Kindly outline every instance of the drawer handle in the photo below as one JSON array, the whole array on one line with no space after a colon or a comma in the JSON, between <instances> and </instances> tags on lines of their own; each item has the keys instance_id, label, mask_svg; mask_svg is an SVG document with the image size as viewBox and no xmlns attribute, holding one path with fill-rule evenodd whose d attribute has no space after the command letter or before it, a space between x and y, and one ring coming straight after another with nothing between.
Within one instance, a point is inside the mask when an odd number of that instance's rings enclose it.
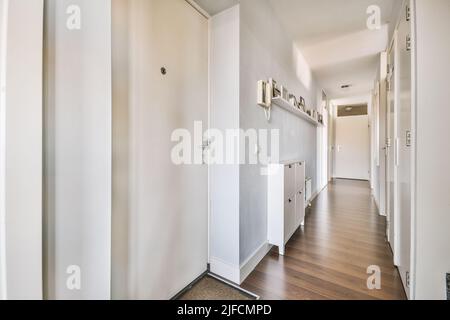
<instances>
[{"instance_id":1,"label":"drawer handle","mask_svg":"<svg viewBox=\"0 0 450 320\"><path fill-rule=\"evenodd\" d=\"M293 200L289 199L289 203L293 202L291 201Z\"/></svg>"}]
</instances>

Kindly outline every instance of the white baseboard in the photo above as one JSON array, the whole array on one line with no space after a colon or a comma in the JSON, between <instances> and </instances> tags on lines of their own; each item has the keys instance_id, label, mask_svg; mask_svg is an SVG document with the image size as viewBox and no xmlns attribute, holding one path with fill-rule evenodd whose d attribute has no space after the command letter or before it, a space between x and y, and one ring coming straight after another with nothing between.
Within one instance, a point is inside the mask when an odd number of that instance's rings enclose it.
<instances>
[{"instance_id":1,"label":"white baseboard","mask_svg":"<svg viewBox=\"0 0 450 320\"><path fill-rule=\"evenodd\" d=\"M385 213L381 212L379 204L377 200L373 194L373 199L376 206L378 212L380 216L382 216L386 217L387 215Z\"/></svg>"},{"instance_id":2,"label":"white baseboard","mask_svg":"<svg viewBox=\"0 0 450 320\"><path fill-rule=\"evenodd\" d=\"M210 272L227 280L239 285L243 283L245 280L261 261L269 252L273 246L266 242L265 242L243 263L240 266L232 265L217 258L213 257L210 258Z\"/></svg>"},{"instance_id":3,"label":"white baseboard","mask_svg":"<svg viewBox=\"0 0 450 320\"><path fill-rule=\"evenodd\" d=\"M269 252L273 246L266 242L259 247L245 262L241 264L240 269L240 284L244 282L245 280L261 261Z\"/></svg>"},{"instance_id":4,"label":"white baseboard","mask_svg":"<svg viewBox=\"0 0 450 320\"><path fill-rule=\"evenodd\" d=\"M211 257L210 258L210 272L221 277L236 284L240 284L240 269L238 265L232 265L217 258Z\"/></svg>"}]
</instances>

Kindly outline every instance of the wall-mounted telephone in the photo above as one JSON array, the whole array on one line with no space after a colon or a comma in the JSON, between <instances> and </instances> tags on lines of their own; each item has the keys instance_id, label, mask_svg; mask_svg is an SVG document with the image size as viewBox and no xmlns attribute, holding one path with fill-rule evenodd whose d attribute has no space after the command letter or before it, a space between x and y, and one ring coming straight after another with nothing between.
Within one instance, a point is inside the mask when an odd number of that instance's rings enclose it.
<instances>
[{"instance_id":1,"label":"wall-mounted telephone","mask_svg":"<svg viewBox=\"0 0 450 320\"><path fill-rule=\"evenodd\" d=\"M270 121L271 114L272 96L272 90L271 86L268 82L261 80L262 81L258 81L257 90L257 104L262 107L264 108L265 114L268 121Z\"/></svg>"}]
</instances>

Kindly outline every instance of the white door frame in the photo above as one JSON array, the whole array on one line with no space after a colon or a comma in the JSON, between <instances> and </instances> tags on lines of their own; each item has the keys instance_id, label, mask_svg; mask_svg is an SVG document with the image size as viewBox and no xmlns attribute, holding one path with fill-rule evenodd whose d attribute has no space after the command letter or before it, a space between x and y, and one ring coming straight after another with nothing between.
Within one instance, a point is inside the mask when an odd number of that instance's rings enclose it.
<instances>
[{"instance_id":1,"label":"white door frame","mask_svg":"<svg viewBox=\"0 0 450 320\"><path fill-rule=\"evenodd\" d=\"M391 248L393 252L394 260L394 265L398 265L399 259L399 249L398 247L399 243L398 239L399 235L398 199L397 155L397 149L398 145L397 136L398 103L399 99L399 75L396 69L398 65L397 31L396 29L388 51L388 61L391 66L391 60L392 50L394 50L394 70L392 75L388 74L387 81L392 76L395 84L394 91L388 90L387 95L387 108L386 117L387 139L393 136L386 161L386 199L387 215L389 222L393 221L393 240L394 244ZM393 128L390 127L390 103L391 95L393 95L394 103L394 113ZM389 183L390 179L390 175L393 175L394 186L393 197L394 208L389 207L391 201L390 196L391 192ZM393 161L394 165L392 169L390 166L391 161L389 157L394 157ZM392 227L392 223L388 223L390 229Z\"/></svg>"},{"instance_id":2,"label":"white door frame","mask_svg":"<svg viewBox=\"0 0 450 320\"><path fill-rule=\"evenodd\" d=\"M336 178L340 178L336 176L336 163L337 143L336 139L337 133L337 118L338 106L343 105L348 105L367 104L368 108L368 112L372 107L372 93L367 95L353 96L351 97L331 100L329 101L331 120L332 120L331 131L332 141L330 142L332 146L331 155L331 165L330 180ZM370 150L371 132L369 129L369 171L370 169L370 161L371 157ZM369 175L369 181L370 179L370 173Z\"/></svg>"}]
</instances>

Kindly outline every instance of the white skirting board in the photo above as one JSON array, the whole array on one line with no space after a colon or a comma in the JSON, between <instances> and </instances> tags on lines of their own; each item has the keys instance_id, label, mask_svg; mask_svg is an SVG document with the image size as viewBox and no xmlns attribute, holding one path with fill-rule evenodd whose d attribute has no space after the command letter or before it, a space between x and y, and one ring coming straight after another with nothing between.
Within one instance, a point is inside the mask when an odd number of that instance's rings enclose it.
<instances>
[{"instance_id":1,"label":"white skirting board","mask_svg":"<svg viewBox=\"0 0 450 320\"><path fill-rule=\"evenodd\" d=\"M261 261L269 252L273 246L266 242L265 242L243 263L239 266L230 264L219 259L212 257L210 259L210 272L232 282L239 285L243 283L245 280Z\"/></svg>"},{"instance_id":2,"label":"white skirting board","mask_svg":"<svg viewBox=\"0 0 450 320\"><path fill-rule=\"evenodd\" d=\"M269 253L273 246L266 242L257 249L240 267L240 283L243 283L245 280L261 261L265 256Z\"/></svg>"},{"instance_id":3,"label":"white skirting board","mask_svg":"<svg viewBox=\"0 0 450 320\"><path fill-rule=\"evenodd\" d=\"M240 284L240 269L238 265L233 265L223 261L220 259L212 257L210 257L210 272L223 278L237 284Z\"/></svg>"}]
</instances>

